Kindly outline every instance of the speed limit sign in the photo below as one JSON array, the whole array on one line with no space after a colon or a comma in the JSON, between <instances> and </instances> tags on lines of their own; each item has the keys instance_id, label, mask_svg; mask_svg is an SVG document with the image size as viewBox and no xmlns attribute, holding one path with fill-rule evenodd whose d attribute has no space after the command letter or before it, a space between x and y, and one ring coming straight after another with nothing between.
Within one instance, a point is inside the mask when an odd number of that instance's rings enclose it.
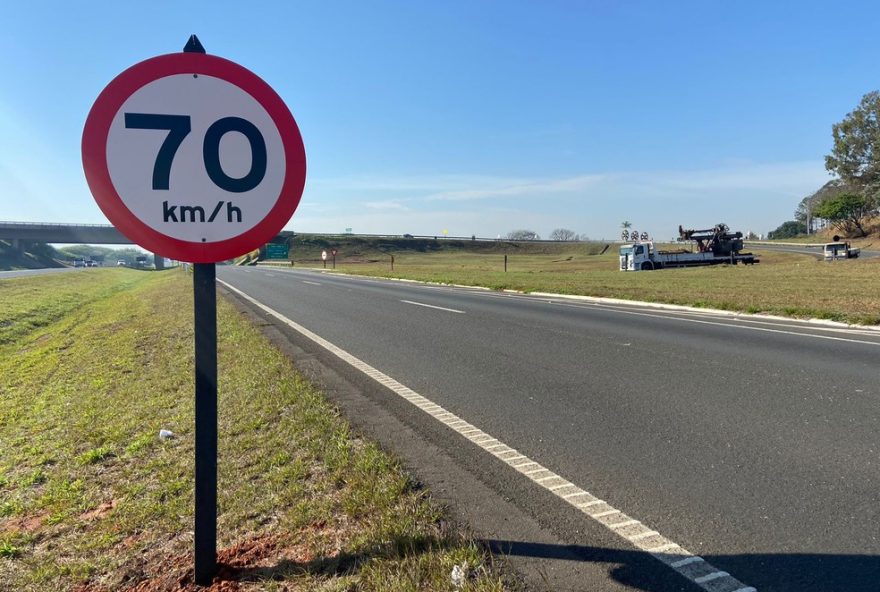
<instances>
[{"instance_id":1,"label":"speed limit sign","mask_svg":"<svg viewBox=\"0 0 880 592\"><path fill-rule=\"evenodd\" d=\"M286 225L299 203L304 188L306 165L303 143L296 122L283 101L267 83L238 64L211 54L182 52L155 57L132 66L116 77L100 94L87 117L82 140L82 156L86 179L97 203L114 227L140 246L168 258L197 263L212 263L242 255L270 241Z\"/></svg>"}]
</instances>

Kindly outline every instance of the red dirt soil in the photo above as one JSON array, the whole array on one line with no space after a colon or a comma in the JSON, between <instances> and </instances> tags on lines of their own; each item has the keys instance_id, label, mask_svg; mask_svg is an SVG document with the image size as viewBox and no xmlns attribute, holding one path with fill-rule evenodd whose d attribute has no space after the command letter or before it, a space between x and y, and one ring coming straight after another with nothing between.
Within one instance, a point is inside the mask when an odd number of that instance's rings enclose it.
<instances>
[{"instance_id":1,"label":"red dirt soil","mask_svg":"<svg viewBox=\"0 0 880 592\"><path fill-rule=\"evenodd\" d=\"M284 545L280 536L272 535L244 541L217 552L218 572L210 586L202 587L193 582L193 556L189 554L172 557L163 560L148 574L146 568L132 569L124 576L122 585L117 589L121 592L239 592L251 587L261 577L270 577L274 569L285 561L303 565L312 559L303 548ZM73 592L112 592L107 586L99 583L87 583L75 588Z\"/></svg>"}]
</instances>

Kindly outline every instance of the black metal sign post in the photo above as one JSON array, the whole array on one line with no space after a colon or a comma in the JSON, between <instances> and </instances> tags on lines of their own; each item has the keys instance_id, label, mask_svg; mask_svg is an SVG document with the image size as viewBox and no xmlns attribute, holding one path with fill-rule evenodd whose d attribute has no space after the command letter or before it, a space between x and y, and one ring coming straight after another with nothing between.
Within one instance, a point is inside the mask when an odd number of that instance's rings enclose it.
<instances>
[{"instance_id":1,"label":"black metal sign post","mask_svg":"<svg viewBox=\"0 0 880 592\"><path fill-rule=\"evenodd\" d=\"M195 496L194 519L194 567L196 584L205 586L210 585L217 570L216 555L218 413L217 406L217 336L216 313L216 269L214 263L194 264L194 323L195 345Z\"/></svg>"},{"instance_id":2,"label":"black metal sign post","mask_svg":"<svg viewBox=\"0 0 880 592\"><path fill-rule=\"evenodd\" d=\"M216 287L216 263L197 263L193 265L194 305L195 391L195 428L194 577L196 585L209 586L217 572L216 552L217 524L217 459L218 437ZM207 53L197 37L192 35L182 51L189 53Z\"/></svg>"}]
</instances>

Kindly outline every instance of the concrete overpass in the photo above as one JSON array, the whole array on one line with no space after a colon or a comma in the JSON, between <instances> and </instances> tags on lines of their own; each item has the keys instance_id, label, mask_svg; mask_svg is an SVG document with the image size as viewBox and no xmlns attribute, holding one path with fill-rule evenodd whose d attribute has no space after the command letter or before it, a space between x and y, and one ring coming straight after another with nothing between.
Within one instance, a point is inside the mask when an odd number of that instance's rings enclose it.
<instances>
[{"instance_id":1,"label":"concrete overpass","mask_svg":"<svg viewBox=\"0 0 880 592\"><path fill-rule=\"evenodd\" d=\"M29 243L110 244L118 244L133 245L132 241L124 236L113 225L20 222L0 221L0 240L9 241L15 249L24 251ZM158 255L154 255L155 264L157 269L164 267L164 259Z\"/></svg>"}]
</instances>

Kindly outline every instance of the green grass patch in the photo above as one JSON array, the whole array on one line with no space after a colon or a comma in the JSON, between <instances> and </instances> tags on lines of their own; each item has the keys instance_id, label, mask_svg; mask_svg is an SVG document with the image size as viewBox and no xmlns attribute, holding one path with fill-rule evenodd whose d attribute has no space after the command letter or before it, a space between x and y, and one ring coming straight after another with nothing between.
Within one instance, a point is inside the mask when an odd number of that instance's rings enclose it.
<instances>
[{"instance_id":1,"label":"green grass patch","mask_svg":"<svg viewBox=\"0 0 880 592\"><path fill-rule=\"evenodd\" d=\"M190 278L180 271L145 273L122 269L106 269L80 274L0 281L0 296L8 306L0 315L0 489L0 582L14 590L60 590L88 584L91 590L123 590L145 580L174 583L191 569L193 490L193 383L192 288ZM468 590L500 590L502 586L486 554L471 542L440 532L438 510L391 457L356 436L325 398L226 301L218 302L219 362L219 558L235 569L247 569L264 589L330 589L449 590L452 565L467 564L473 570ZM173 430L175 438L160 440L159 429ZM249 560L264 566L255 572Z\"/></svg>"}]
</instances>

